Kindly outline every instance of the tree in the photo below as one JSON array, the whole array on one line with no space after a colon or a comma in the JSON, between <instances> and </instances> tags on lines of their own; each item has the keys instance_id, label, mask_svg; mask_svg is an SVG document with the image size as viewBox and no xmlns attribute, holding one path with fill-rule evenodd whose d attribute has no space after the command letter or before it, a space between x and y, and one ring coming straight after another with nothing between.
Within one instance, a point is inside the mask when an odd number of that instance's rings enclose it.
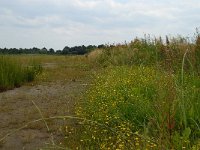
<instances>
[{"instance_id":1,"label":"tree","mask_svg":"<svg viewBox=\"0 0 200 150\"><path fill-rule=\"evenodd\" d=\"M70 48L67 46L65 46L62 51L62 54L69 54L70 52Z\"/></svg>"},{"instance_id":2,"label":"tree","mask_svg":"<svg viewBox=\"0 0 200 150\"><path fill-rule=\"evenodd\" d=\"M105 45L101 44L102 45L98 45L98 48L105 48Z\"/></svg>"},{"instance_id":3,"label":"tree","mask_svg":"<svg viewBox=\"0 0 200 150\"><path fill-rule=\"evenodd\" d=\"M45 47L40 50L40 51L42 54L46 54L48 52L46 48Z\"/></svg>"},{"instance_id":4,"label":"tree","mask_svg":"<svg viewBox=\"0 0 200 150\"><path fill-rule=\"evenodd\" d=\"M55 52L53 48L50 48L49 51L50 54L54 54Z\"/></svg>"}]
</instances>

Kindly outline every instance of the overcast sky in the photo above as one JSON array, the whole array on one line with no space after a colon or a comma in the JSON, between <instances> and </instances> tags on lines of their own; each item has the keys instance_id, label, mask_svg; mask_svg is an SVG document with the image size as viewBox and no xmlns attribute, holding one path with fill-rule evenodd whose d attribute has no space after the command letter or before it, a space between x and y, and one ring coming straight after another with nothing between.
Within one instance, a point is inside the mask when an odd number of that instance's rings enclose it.
<instances>
[{"instance_id":1,"label":"overcast sky","mask_svg":"<svg viewBox=\"0 0 200 150\"><path fill-rule=\"evenodd\" d=\"M163 35L175 35L180 34L184 36L191 36L195 32L195 28L200 26L200 0L139 0L0 0L0 47L2 48L6 47L27 48L36 47L40 48L44 47L48 48L61 49L66 45L70 46L96 44L94 45L109 43L123 43L125 40L129 42L136 36L141 37L146 33L156 36Z\"/></svg>"}]
</instances>

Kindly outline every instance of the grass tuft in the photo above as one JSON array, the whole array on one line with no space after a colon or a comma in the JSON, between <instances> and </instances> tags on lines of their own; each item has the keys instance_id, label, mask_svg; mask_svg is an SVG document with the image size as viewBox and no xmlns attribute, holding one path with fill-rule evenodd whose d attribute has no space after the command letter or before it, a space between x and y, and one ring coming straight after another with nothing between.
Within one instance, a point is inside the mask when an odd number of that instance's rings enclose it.
<instances>
[{"instance_id":1,"label":"grass tuft","mask_svg":"<svg viewBox=\"0 0 200 150\"><path fill-rule=\"evenodd\" d=\"M7 56L0 56L0 92L3 91L14 88L14 87L18 87L22 85L22 84L26 82L30 82L34 80L37 74L41 72L42 71L42 67L39 65L35 63L25 67L21 63L16 60L13 60L11 57Z\"/></svg>"}]
</instances>

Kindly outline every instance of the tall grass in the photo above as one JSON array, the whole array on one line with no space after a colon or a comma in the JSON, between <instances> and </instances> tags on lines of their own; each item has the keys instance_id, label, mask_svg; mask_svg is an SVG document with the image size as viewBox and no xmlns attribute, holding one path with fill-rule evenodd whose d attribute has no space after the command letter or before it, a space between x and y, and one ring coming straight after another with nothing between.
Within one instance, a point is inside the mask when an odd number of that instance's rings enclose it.
<instances>
[{"instance_id":1,"label":"tall grass","mask_svg":"<svg viewBox=\"0 0 200 150\"><path fill-rule=\"evenodd\" d=\"M134 39L131 43L127 44L120 44L113 46L108 46L102 50L102 54L97 58L98 65L99 64L104 67L112 65L114 66L127 65L133 65L156 66L169 71L176 72L181 71L182 63L182 59L186 50L188 49L188 52L185 59L184 66L185 71L199 73L200 55L200 39L199 35L198 37L197 35L196 41L190 42L185 38L180 37L176 38L166 38L166 42L162 42L165 41L161 38L157 39L159 38L152 39L146 37L145 39Z\"/></svg>"},{"instance_id":2,"label":"tall grass","mask_svg":"<svg viewBox=\"0 0 200 150\"><path fill-rule=\"evenodd\" d=\"M0 92L3 91L14 88L14 87L18 87L22 85L23 83L33 81L36 76L40 71L41 73L41 66L35 63L29 64L28 66L24 66L19 62L16 60L12 59L8 56L0 56Z\"/></svg>"},{"instance_id":3,"label":"tall grass","mask_svg":"<svg viewBox=\"0 0 200 150\"><path fill-rule=\"evenodd\" d=\"M92 124L87 122L83 122L83 131L81 135L82 146L91 149L168 149L200 149L200 88L199 67L200 61L199 52L200 38L198 35L195 42L191 43L184 38L170 38L166 37L166 43L161 39L153 39L148 38L142 39L136 39L129 44L110 46L106 47L97 58L97 64L105 68L100 74L95 75L94 85L88 91L85 96L84 100L77 108L77 114L83 118L89 119L97 122Z\"/></svg>"},{"instance_id":4,"label":"tall grass","mask_svg":"<svg viewBox=\"0 0 200 150\"><path fill-rule=\"evenodd\" d=\"M86 146L89 143L99 149L105 149L109 148L114 149L134 149L138 148L143 149L147 148L160 149L181 149L185 147L188 149L197 144L200 136L199 133L199 117L200 109L199 99L200 95L199 92L199 88L193 84L200 82L199 78L192 78L189 76L185 77L185 83L183 88L179 81L179 77L160 71L153 67L123 67L107 68L103 73L97 75L93 85L85 96L84 102L77 110L77 114L82 117L98 122L98 124L87 124L83 136L83 142ZM184 114L183 116L182 100L184 100ZM184 116L186 118L187 124L186 126ZM182 95L184 92L184 99L182 99ZM99 124L103 124L103 126L99 126Z\"/></svg>"}]
</instances>

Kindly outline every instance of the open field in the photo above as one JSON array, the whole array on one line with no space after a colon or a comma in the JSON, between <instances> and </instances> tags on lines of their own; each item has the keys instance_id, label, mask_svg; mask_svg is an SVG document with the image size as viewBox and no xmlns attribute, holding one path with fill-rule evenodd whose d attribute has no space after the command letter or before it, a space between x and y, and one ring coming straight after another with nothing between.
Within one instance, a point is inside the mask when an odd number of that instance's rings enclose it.
<instances>
[{"instance_id":1,"label":"open field","mask_svg":"<svg viewBox=\"0 0 200 150\"><path fill-rule=\"evenodd\" d=\"M41 119L41 115L37 107L41 110L42 116L46 118L56 116L68 116L66 115L74 116L74 109L78 98L85 90L89 81L87 76L91 72L87 62L84 56L73 56L67 57L63 56L31 55L16 55L14 56L7 56L9 57L17 60L24 64L30 61L35 61L41 64L43 69L42 73L38 75L34 81L27 83L21 87L1 93L0 94L0 116L1 120L0 125L0 149L6 150L21 149L33 149L33 150L45 147L52 147L53 144L60 145L63 141L65 136L62 131L67 125L72 126L76 126L76 120L70 119L51 119L47 121L48 129L45 125L43 121L29 123L38 119ZM17 132L14 131L24 126L27 126ZM7 137L10 132L12 134ZM35 107L34 102L36 105Z\"/></svg>"},{"instance_id":2,"label":"open field","mask_svg":"<svg viewBox=\"0 0 200 150\"><path fill-rule=\"evenodd\" d=\"M1 102L0 116L3 120L0 125L2 138L1 149L13 149L8 145L13 145L20 148L31 149L36 149L40 148L47 149L75 149L129 150L134 149L155 150L167 149L181 150L185 149L194 150L200 150L200 57L200 36L198 35L196 41L191 43L184 39L180 38L166 39L165 43L160 39L136 39L128 44L111 45L104 48L96 50L85 56L70 56L28 55L9 56L25 64L31 59L40 64L43 68L41 73L37 75L34 81L26 84L19 88L9 91L0 94ZM14 129L18 129L22 127L16 134ZM4 136L8 133L12 133L9 137Z\"/></svg>"}]
</instances>

